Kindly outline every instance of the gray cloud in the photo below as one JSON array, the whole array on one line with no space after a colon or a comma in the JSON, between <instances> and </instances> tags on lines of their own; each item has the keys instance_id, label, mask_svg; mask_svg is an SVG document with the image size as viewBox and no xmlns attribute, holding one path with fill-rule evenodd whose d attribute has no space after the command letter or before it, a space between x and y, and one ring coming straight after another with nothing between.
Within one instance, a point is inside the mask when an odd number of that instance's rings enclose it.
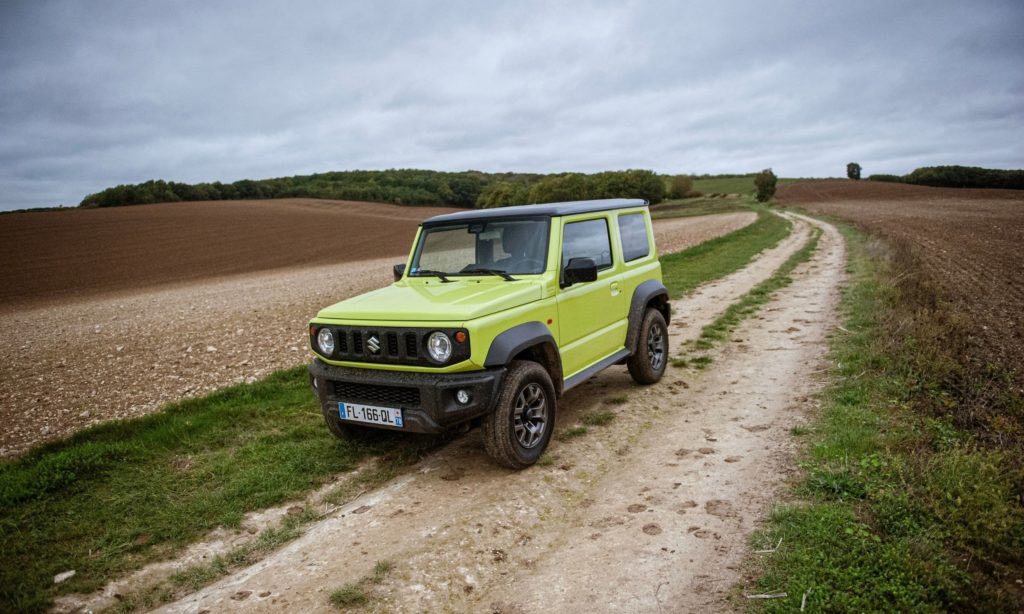
<instances>
[{"instance_id":1,"label":"gray cloud","mask_svg":"<svg viewBox=\"0 0 1024 614\"><path fill-rule=\"evenodd\" d=\"M868 172L904 172L925 164L956 163L1009 168L1024 168L1024 8L1017 2L866 2L828 6L814 2L520 2L238 3L34 2L0 3L0 209L76 203L86 194L111 185L160 178L190 182L278 176L339 169L409 167L455 170L584 171L639 167L665 172L744 172L770 166L783 176L841 176L848 161L858 160Z\"/></svg>"}]
</instances>

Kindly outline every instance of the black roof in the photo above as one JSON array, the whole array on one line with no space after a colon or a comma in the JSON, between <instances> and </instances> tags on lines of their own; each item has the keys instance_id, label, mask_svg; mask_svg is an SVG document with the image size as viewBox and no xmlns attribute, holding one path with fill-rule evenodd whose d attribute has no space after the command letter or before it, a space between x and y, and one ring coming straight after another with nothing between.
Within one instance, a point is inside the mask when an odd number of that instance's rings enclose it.
<instances>
[{"instance_id":1,"label":"black roof","mask_svg":"<svg viewBox=\"0 0 1024 614\"><path fill-rule=\"evenodd\" d=\"M529 216L554 217L648 205L647 201L640 199L601 199L515 206L490 209L464 211L436 216L427 219L421 224L428 225L475 220Z\"/></svg>"}]
</instances>

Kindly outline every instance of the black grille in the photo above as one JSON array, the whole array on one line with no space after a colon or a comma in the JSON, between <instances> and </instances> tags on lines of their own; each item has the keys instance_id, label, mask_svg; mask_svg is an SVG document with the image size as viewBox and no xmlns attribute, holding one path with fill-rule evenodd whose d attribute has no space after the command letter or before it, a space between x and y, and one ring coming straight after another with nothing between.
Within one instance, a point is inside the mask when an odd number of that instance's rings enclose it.
<instances>
[{"instance_id":1,"label":"black grille","mask_svg":"<svg viewBox=\"0 0 1024 614\"><path fill-rule=\"evenodd\" d=\"M334 385L335 394L340 401L361 402L401 408L408 407L418 407L420 403L420 392L418 388L356 383L350 382L335 382Z\"/></svg>"},{"instance_id":2,"label":"black grille","mask_svg":"<svg viewBox=\"0 0 1024 614\"><path fill-rule=\"evenodd\" d=\"M455 328L358 327L354 326L327 325L319 327L315 326L311 331L311 344L314 349L318 349L316 335L324 327L334 330L337 338L337 346L335 352L326 357L332 360L371 363L436 367L441 366L429 358L426 352L420 352L420 348L425 346L425 337L436 331L445 332L453 341L453 352L448 364L454 364L469 359L471 352L470 342L467 329ZM462 333L463 338L461 342L455 340L458 333ZM371 343L372 338L376 338L376 343Z\"/></svg>"}]
</instances>

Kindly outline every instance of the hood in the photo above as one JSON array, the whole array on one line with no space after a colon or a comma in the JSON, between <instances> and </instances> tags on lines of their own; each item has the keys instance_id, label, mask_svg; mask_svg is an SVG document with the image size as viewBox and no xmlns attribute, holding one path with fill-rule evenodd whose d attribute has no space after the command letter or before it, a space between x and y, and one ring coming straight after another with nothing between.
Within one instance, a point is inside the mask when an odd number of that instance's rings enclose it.
<instances>
[{"instance_id":1,"label":"hood","mask_svg":"<svg viewBox=\"0 0 1024 614\"><path fill-rule=\"evenodd\" d=\"M543 290L541 283L523 280L508 282L498 279L479 280L455 277L451 283L442 283L438 280L426 280L404 281L342 301L318 312L318 318L346 320L434 321L463 322L518 306L542 298Z\"/></svg>"}]
</instances>

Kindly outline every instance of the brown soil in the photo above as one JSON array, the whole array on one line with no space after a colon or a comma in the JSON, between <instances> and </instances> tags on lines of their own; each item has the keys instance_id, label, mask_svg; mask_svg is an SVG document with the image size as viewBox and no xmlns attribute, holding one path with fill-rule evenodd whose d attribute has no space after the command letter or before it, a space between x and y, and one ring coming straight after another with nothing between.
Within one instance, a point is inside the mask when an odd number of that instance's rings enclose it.
<instances>
[{"instance_id":1,"label":"brown soil","mask_svg":"<svg viewBox=\"0 0 1024 614\"><path fill-rule=\"evenodd\" d=\"M371 574L376 560L391 560L396 567L383 582L369 587L366 611L490 611L494 612L719 611L737 609L727 598L741 578L740 566L752 549L747 540L792 469L796 444L788 430L805 419L820 372L844 267L843 241L832 227L820 224L825 232L813 260L794 271L794 283L734 332L736 341L714 351L714 364L705 371L671 369L658 386L637 387L621 367L610 369L570 392L559 402L558 429L570 428L591 411L614 411L614 422L568 441L553 441L548 462L521 472L509 472L486 460L476 430L432 454L407 475L327 515L301 537L265 559L165 608L169 611L330 611L330 591ZM810 220L798 220L795 234L747 268L673 303L672 343L674 350L775 268L807 240ZM609 405L605 399L628 395L626 404Z\"/></svg>"},{"instance_id":2,"label":"brown soil","mask_svg":"<svg viewBox=\"0 0 1024 614\"><path fill-rule=\"evenodd\" d=\"M360 202L306 199L188 202L129 207L0 215L0 307L85 297L269 269L327 264L406 254L420 220L453 209L408 207Z\"/></svg>"},{"instance_id":3,"label":"brown soil","mask_svg":"<svg viewBox=\"0 0 1024 614\"><path fill-rule=\"evenodd\" d=\"M415 223L435 210L353 203L355 223L351 224L337 211L350 211L349 206L330 201L322 206L333 226L345 230L374 219L373 228L363 227L364 238L375 236L403 244L393 257L379 258L387 249L372 250L373 260L345 261L344 249L332 257L336 263L215 277L216 262L211 270L191 271L203 279L82 299L71 292L44 305L0 305L0 415L5 427L0 433L0 457L14 455L39 442L63 436L87 426L110 419L136 417L158 410L164 403L206 393L220 387L265 376L272 371L308 362L305 324L321 307L389 283L392 264L407 252ZM657 221L654 227L660 251L676 251L751 223L754 214L743 213ZM251 264L284 261L294 245L253 240L237 242ZM257 208L268 208L267 220L284 219L287 211L298 211L305 224L319 217L322 201L282 202L253 201ZM190 249L188 242L163 245L165 263L187 263ZM31 266L44 269L74 285L73 276L60 272L63 260L40 259ZM142 209L162 209L155 206L121 209L129 216ZM129 250L113 268L124 268L131 257ZM408 213L414 220L389 218ZM109 254L100 259L112 264L116 259ZM203 207L232 203L202 203ZM264 237L262 228L251 236Z\"/></svg>"},{"instance_id":4,"label":"brown soil","mask_svg":"<svg viewBox=\"0 0 1024 614\"><path fill-rule=\"evenodd\" d=\"M934 188L877 182L836 180L802 182L780 186L776 196L779 202L847 219L897 245L905 244L920 258L928 277L938 283L957 311L965 316L985 359L1022 373L1020 365L1024 364L1024 191Z\"/></svg>"}]
</instances>

